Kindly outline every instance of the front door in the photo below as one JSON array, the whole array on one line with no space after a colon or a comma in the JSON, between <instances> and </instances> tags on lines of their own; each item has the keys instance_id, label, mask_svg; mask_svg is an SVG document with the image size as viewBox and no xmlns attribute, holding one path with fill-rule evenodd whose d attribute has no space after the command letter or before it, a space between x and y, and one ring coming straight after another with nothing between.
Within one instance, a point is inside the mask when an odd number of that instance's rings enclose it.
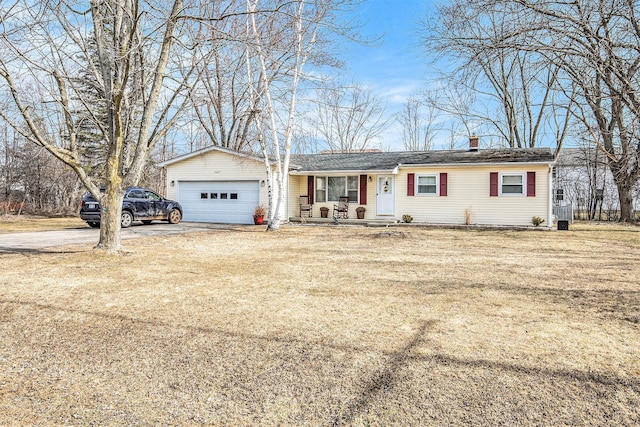
<instances>
[{"instance_id":1,"label":"front door","mask_svg":"<svg viewBox=\"0 0 640 427\"><path fill-rule=\"evenodd\" d=\"M376 202L376 214L380 216L391 216L395 215L395 184L393 175L377 175Z\"/></svg>"}]
</instances>

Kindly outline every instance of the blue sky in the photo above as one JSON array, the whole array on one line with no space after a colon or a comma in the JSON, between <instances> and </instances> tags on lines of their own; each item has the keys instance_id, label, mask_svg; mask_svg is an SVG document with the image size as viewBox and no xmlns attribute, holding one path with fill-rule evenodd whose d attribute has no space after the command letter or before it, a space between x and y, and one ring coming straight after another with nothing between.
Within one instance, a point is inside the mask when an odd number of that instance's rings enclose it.
<instances>
[{"instance_id":1,"label":"blue sky","mask_svg":"<svg viewBox=\"0 0 640 427\"><path fill-rule=\"evenodd\" d=\"M370 39L381 37L380 41L370 46L363 46L352 43L346 46L341 58L347 62L346 78L371 87L374 92L386 104L389 115L395 113L409 97L416 96L427 87L427 77L429 72L427 55L423 47L419 45L420 22L433 6L432 1L410 0L369 0L362 3L358 8L359 21L364 25L360 31L363 36ZM393 126L385 135L384 148L402 150L402 139L398 132L398 126Z\"/></svg>"},{"instance_id":2,"label":"blue sky","mask_svg":"<svg viewBox=\"0 0 640 427\"><path fill-rule=\"evenodd\" d=\"M416 0L368 0L359 7L359 16L364 25L361 31L364 36L370 38L382 37L382 41L371 46L352 45L345 53L345 59L355 80L373 86L380 93L390 97L389 101L402 100L418 89L425 86L427 67L427 58L424 50L419 44L420 20L426 17L431 2Z\"/></svg>"}]
</instances>

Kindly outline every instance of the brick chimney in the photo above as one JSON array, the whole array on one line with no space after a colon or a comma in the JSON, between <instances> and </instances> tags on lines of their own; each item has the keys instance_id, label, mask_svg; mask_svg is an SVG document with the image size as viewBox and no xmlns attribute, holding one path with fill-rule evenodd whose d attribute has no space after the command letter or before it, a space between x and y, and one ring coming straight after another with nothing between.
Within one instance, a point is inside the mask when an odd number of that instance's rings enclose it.
<instances>
[{"instance_id":1,"label":"brick chimney","mask_svg":"<svg viewBox=\"0 0 640 427\"><path fill-rule=\"evenodd\" d=\"M474 133L473 135L469 137L469 151L478 151L478 149L479 137Z\"/></svg>"}]
</instances>

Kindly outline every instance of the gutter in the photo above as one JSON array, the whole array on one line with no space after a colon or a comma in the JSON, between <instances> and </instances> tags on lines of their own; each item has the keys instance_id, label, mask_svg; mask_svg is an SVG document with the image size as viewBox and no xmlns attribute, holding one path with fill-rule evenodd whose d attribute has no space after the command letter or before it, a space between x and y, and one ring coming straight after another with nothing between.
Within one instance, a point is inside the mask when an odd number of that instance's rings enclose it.
<instances>
[{"instance_id":1,"label":"gutter","mask_svg":"<svg viewBox=\"0 0 640 427\"><path fill-rule=\"evenodd\" d=\"M483 162L479 163L475 162L463 163L441 163L419 164L406 164L398 165L398 167L407 168L441 168L445 167L450 168L460 167L477 166L489 166L498 167L507 166L530 165L547 165L551 167L555 164L555 161L541 161L537 162Z\"/></svg>"},{"instance_id":2,"label":"gutter","mask_svg":"<svg viewBox=\"0 0 640 427\"><path fill-rule=\"evenodd\" d=\"M293 170L288 173L291 175L300 175L331 174L341 175L348 174L398 174L398 166L393 169L389 170L326 170Z\"/></svg>"}]
</instances>

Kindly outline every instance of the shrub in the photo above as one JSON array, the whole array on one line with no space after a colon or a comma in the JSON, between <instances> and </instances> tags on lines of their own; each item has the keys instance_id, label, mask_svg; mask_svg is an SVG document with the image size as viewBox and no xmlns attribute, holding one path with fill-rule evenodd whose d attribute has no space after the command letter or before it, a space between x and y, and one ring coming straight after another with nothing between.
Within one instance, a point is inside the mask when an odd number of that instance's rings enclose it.
<instances>
[{"instance_id":1,"label":"shrub","mask_svg":"<svg viewBox=\"0 0 640 427\"><path fill-rule=\"evenodd\" d=\"M471 206L470 206L466 208L464 212L464 219L465 225L471 225L472 215L473 214Z\"/></svg>"},{"instance_id":2,"label":"shrub","mask_svg":"<svg viewBox=\"0 0 640 427\"><path fill-rule=\"evenodd\" d=\"M546 221L542 218L538 216L533 216L532 219L532 224L537 227L538 226L545 222Z\"/></svg>"},{"instance_id":3,"label":"shrub","mask_svg":"<svg viewBox=\"0 0 640 427\"><path fill-rule=\"evenodd\" d=\"M413 217L411 215L405 214L402 217L403 222L407 223L411 223L413 221Z\"/></svg>"}]
</instances>

